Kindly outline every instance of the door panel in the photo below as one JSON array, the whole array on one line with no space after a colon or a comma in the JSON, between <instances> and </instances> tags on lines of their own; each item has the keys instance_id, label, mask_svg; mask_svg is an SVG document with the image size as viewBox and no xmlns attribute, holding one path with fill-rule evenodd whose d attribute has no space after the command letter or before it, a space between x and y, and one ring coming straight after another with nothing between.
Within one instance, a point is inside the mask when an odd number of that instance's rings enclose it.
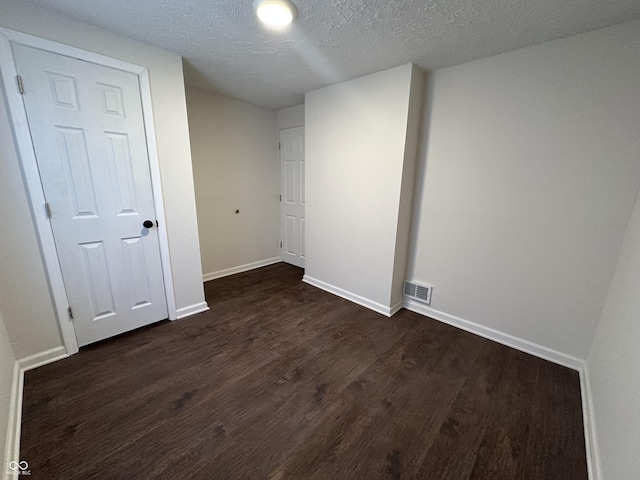
<instances>
[{"instance_id":1,"label":"door panel","mask_svg":"<svg viewBox=\"0 0 640 480\"><path fill-rule=\"evenodd\" d=\"M155 228L146 229L142 225L144 220L156 220L154 209L138 77L134 74L21 45L13 44L16 64L25 88L23 96L44 192L52 214L51 223L68 299L73 310L76 335L81 346L166 318L167 310L157 232Z\"/></svg>"},{"instance_id":2,"label":"door panel","mask_svg":"<svg viewBox=\"0 0 640 480\"><path fill-rule=\"evenodd\" d=\"M305 181L305 177L306 173L305 170L305 166L304 153L303 153L300 163L300 189L301 193L300 198L300 202L303 207L306 203ZM302 145L303 151L304 152L304 146ZM304 145L304 137L302 142Z\"/></svg>"},{"instance_id":3,"label":"door panel","mask_svg":"<svg viewBox=\"0 0 640 480\"><path fill-rule=\"evenodd\" d=\"M59 152L60 169L65 173L65 184L71 186L68 190L70 194L69 198L73 203L74 218L90 216L97 217L97 206L94 185L94 181L89 161L85 135L83 129L54 126Z\"/></svg>"},{"instance_id":4,"label":"door panel","mask_svg":"<svg viewBox=\"0 0 640 480\"><path fill-rule=\"evenodd\" d=\"M114 299L114 294L111 282L107 261L104 242L95 242L80 245L83 255L86 277L88 281L87 285L91 294L93 319L104 318L104 317L114 315L116 309Z\"/></svg>"},{"instance_id":5,"label":"door panel","mask_svg":"<svg viewBox=\"0 0 640 480\"><path fill-rule=\"evenodd\" d=\"M300 219L300 254L301 258L305 259L306 257L305 242L305 224L306 220L304 217Z\"/></svg>"},{"instance_id":6,"label":"door panel","mask_svg":"<svg viewBox=\"0 0 640 480\"><path fill-rule=\"evenodd\" d=\"M151 295L148 278L151 273L147 268L142 237L136 237L122 239L122 244L125 261L125 268L127 277L131 282L131 298L130 307L133 309L143 307L151 304Z\"/></svg>"},{"instance_id":7,"label":"door panel","mask_svg":"<svg viewBox=\"0 0 640 480\"><path fill-rule=\"evenodd\" d=\"M297 187L296 170L296 165L295 161L288 160L290 161L285 161L285 167L284 171L285 179L284 200L286 203L295 205L296 201L296 191Z\"/></svg>"},{"instance_id":8,"label":"door panel","mask_svg":"<svg viewBox=\"0 0 640 480\"><path fill-rule=\"evenodd\" d=\"M296 216L287 215L285 220L286 224L285 231L286 229L284 249L286 254L291 255L297 255L298 249L297 241L298 225L297 227L298 220Z\"/></svg>"},{"instance_id":9,"label":"door panel","mask_svg":"<svg viewBox=\"0 0 640 480\"><path fill-rule=\"evenodd\" d=\"M77 86L74 78L65 75L48 72L44 72L49 83L51 97L53 105L58 107L69 108L78 112L79 108Z\"/></svg>"},{"instance_id":10,"label":"door panel","mask_svg":"<svg viewBox=\"0 0 640 480\"><path fill-rule=\"evenodd\" d=\"M283 261L300 267L304 267L304 189L304 127L289 128L280 131L281 183L281 191L282 195L281 208L281 236L282 242L281 257Z\"/></svg>"},{"instance_id":11,"label":"door panel","mask_svg":"<svg viewBox=\"0 0 640 480\"><path fill-rule=\"evenodd\" d=\"M116 210L118 215L134 214L137 213L137 202L136 187L129 145L129 140L127 135L118 133L105 133L105 141L107 148L107 155L112 171L112 175L115 177L117 190L116 195L117 206Z\"/></svg>"}]
</instances>

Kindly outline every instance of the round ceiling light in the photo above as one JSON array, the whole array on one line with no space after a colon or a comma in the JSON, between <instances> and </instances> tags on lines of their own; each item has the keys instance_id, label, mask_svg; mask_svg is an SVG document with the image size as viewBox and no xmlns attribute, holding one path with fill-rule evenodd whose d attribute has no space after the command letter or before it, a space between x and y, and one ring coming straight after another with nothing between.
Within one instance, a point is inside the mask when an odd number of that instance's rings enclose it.
<instances>
[{"instance_id":1,"label":"round ceiling light","mask_svg":"<svg viewBox=\"0 0 640 480\"><path fill-rule=\"evenodd\" d=\"M291 23L296 14L296 8L289 0L254 0L253 7L259 19L268 26L285 26Z\"/></svg>"}]
</instances>

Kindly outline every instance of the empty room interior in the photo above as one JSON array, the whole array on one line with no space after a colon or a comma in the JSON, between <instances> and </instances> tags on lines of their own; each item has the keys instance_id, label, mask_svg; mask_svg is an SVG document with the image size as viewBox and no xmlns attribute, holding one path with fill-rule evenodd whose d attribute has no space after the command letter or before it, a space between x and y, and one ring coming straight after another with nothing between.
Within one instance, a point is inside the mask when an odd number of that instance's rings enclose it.
<instances>
[{"instance_id":1,"label":"empty room interior","mask_svg":"<svg viewBox=\"0 0 640 480\"><path fill-rule=\"evenodd\" d=\"M46 479L194 478L211 479L465 479L634 480L640 478L640 4L637 0L431 0L296 0L142 1L0 0L0 373L0 477Z\"/></svg>"}]
</instances>

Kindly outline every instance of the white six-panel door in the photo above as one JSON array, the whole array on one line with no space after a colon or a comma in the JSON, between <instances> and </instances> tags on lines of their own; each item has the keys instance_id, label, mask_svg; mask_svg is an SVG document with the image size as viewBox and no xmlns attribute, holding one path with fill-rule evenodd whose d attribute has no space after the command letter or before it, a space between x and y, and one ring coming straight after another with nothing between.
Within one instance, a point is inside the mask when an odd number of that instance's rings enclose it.
<instances>
[{"instance_id":1,"label":"white six-panel door","mask_svg":"<svg viewBox=\"0 0 640 480\"><path fill-rule=\"evenodd\" d=\"M305 153L304 126L280 130L281 188L281 260L288 263L304 268L305 264Z\"/></svg>"},{"instance_id":2,"label":"white six-panel door","mask_svg":"<svg viewBox=\"0 0 640 480\"><path fill-rule=\"evenodd\" d=\"M51 223L68 299L73 313L76 336L81 346L167 318L167 309L154 209L138 77L134 74L14 43L16 65L24 86L24 101L44 192L51 214ZM142 225L148 219L154 224L149 229Z\"/></svg>"}]
</instances>

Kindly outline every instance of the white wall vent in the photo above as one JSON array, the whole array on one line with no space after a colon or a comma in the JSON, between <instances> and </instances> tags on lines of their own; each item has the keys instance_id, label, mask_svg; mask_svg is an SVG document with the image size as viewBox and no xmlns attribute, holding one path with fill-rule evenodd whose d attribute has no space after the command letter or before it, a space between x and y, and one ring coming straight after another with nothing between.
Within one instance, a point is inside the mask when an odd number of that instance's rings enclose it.
<instances>
[{"instance_id":1,"label":"white wall vent","mask_svg":"<svg viewBox=\"0 0 640 480\"><path fill-rule=\"evenodd\" d=\"M431 301L432 291L432 286L425 285L421 285L405 280L404 285L404 295L419 301L428 305L430 305Z\"/></svg>"}]
</instances>

